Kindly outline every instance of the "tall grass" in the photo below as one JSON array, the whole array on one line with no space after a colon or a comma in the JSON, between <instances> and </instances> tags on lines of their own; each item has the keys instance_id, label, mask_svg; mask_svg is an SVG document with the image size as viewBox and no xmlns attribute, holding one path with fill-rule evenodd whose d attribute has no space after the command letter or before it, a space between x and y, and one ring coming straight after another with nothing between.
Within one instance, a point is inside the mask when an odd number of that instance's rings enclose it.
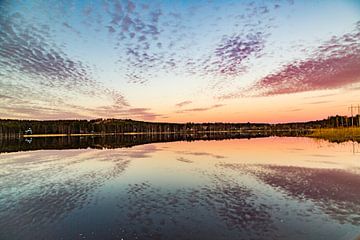
<instances>
[{"instance_id":1,"label":"tall grass","mask_svg":"<svg viewBox=\"0 0 360 240\"><path fill-rule=\"evenodd\" d=\"M310 137L321 138L326 139L333 142L340 142L352 140L355 141L360 141L360 127L350 127L346 128L326 128L316 129L310 134L309 135Z\"/></svg>"}]
</instances>

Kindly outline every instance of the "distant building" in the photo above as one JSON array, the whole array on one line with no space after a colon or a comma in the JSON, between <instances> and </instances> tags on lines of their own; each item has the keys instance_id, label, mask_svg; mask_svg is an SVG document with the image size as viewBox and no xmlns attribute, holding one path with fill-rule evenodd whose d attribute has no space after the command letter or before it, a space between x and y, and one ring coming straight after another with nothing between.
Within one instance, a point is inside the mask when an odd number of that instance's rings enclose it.
<instances>
[{"instance_id":1,"label":"distant building","mask_svg":"<svg viewBox=\"0 0 360 240\"><path fill-rule=\"evenodd\" d=\"M27 135L28 135L32 134L32 130L33 129L29 128L23 132Z\"/></svg>"}]
</instances>

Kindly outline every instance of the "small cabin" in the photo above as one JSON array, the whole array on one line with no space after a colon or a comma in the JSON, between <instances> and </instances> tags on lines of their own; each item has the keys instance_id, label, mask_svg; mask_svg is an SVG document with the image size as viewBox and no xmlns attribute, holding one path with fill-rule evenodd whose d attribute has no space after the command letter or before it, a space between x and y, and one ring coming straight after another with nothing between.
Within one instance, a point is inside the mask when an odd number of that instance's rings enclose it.
<instances>
[{"instance_id":1,"label":"small cabin","mask_svg":"<svg viewBox=\"0 0 360 240\"><path fill-rule=\"evenodd\" d=\"M32 134L32 130L33 129L29 128L25 130L24 133L25 135L29 135Z\"/></svg>"}]
</instances>

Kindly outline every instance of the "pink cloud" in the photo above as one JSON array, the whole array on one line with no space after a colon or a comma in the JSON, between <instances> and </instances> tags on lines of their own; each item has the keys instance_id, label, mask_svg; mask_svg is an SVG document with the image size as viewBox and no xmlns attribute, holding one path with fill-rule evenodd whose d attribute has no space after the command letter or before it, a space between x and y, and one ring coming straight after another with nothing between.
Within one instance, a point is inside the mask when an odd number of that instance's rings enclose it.
<instances>
[{"instance_id":1,"label":"pink cloud","mask_svg":"<svg viewBox=\"0 0 360 240\"><path fill-rule=\"evenodd\" d=\"M250 88L255 95L266 96L309 91L340 88L347 85L360 82L360 27L358 26L357 31L351 34L347 34L338 38L334 37L329 41L319 47L311 58L298 61L289 64L285 66L280 70L261 79Z\"/></svg>"},{"instance_id":2,"label":"pink cloud","mask_svg":"<svg viewBox=\"0 0 360 240\"><path fill-rule=\"evenodd\" d=\"M176 104L175 106L178 107L182 107L186 105L188 105L192 103L192 101L186 100L188 101L184 101Z\"/></svg>"},{"instance_id":3,"label":"pink cloud","mask_svg":"<svg viewBox=\"0 0 360 240\"><path fill-rule=\"evenodd\" d=\"M201 112L210 110L224 106L223 104L217 104L207 107L192 108L180 110L178 111L176 111L176 113L180 113L197 112Z\"/></svg>"}]
</instances>

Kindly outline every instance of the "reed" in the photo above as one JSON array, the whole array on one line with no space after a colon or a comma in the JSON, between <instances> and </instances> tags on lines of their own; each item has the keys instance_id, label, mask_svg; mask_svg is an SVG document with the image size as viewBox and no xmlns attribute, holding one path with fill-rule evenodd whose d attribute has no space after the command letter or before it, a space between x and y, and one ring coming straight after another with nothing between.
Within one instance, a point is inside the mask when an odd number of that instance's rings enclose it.
<instances>
[{"instance_id":1,"label":"reed","mask_svg":"<svg viewBox=\"0 0 360 240\"><path fill-rule=\"evenodd\" d=\"M356 141L360 141L360 127L349 127L347 128L322 128L316 129L311 133L308 135L311 137L317 138L321 138L334 142L338 142L351 141L349 140Z\"/></svg>"}]
</instances>

